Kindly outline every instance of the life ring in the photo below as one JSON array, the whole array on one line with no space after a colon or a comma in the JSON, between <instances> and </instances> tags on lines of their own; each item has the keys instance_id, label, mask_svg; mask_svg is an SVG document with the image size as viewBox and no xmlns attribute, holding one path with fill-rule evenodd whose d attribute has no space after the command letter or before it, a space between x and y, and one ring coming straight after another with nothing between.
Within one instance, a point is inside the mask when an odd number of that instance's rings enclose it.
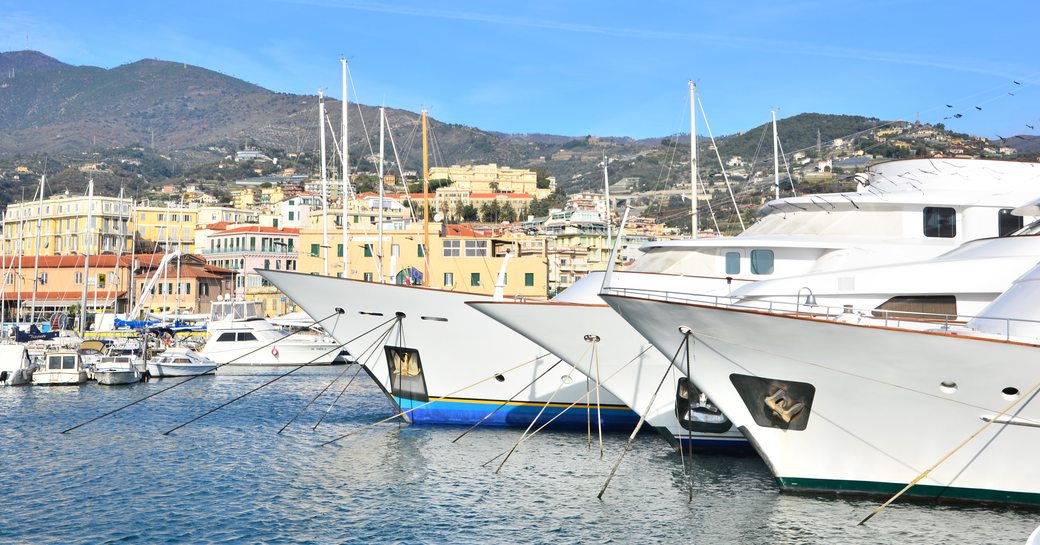
<instances>
[{"instance_id":1,"label":"life ring","mask_svg":"<svg viewBox=\"0 0 1040 545\"><path fill-rule=\"evenodd\" d=\"M278 347L272 347L271 352L272 355L277 358L279 356L279 352L277 348Z\"/></svg>"}]
</instances>

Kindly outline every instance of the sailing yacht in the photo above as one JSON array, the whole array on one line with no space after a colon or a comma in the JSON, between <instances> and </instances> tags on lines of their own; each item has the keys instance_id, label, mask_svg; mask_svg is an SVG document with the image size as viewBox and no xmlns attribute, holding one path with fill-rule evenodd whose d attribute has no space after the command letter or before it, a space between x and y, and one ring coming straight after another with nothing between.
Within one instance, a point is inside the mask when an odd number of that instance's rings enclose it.
<instances>
[{"instance_id":1,"label":"sailing yacht","mask_svg":"<svg viewBox=\"0 0 1040 545\"><path fill-rule=\"evenodd\" d=\"M645 252L628 271L611 273L610 286L617 290L651 289L662 292L697 293L726 298L745 293L769 293L762 304L774 299L793 302L801 287L818 286L801 294L820 292L826 302L828 293L804 274L833 279L844 297L858 292L864 302L868 292L882 305L894 298L887 310L897 310L931 295L946 302L953 293L963 309L977 309L997 296L1029 265L1037 241L1029 236L970 245L948 254L946 263L919 262L924 258L946 252L971 239L1004 234L1023 225L1024 217L1012 213L1019 204L1032 201L1040 190L1040 165L991 161L941 160L911 160L885 163L872 167L855 193L814 195L776 200L764 205L760 221L736 237L646 243L641 249ZM703 447L747 446L742 436L686 376L685 360L673 349L664 353L650 349L650 343L596 296L605 275L593 272L550 302L479 302L471 305L587 373L595 363L605 376L614 376L602 386L646 418L648 423L674 444L690 442ZM966 274L986 270L986 263L1000 255L1002 268L974 278L970 289L953 284L956 277L932 272L957 261ZM881 270L863 270L857 285L856 273L837 272L856 266L900 263L913 260L914 266L887 269L890 282L878 285ZM936 209L948 210L944 232L934 231ZM923 280L909 286L908 272L924 273L926 268L934 282ZM599 361L590 360L590 339L595 339ZM1028 217L1040 215L1036 207L1017 209ZM848 301L831 302L840 314Z\"/></svg>"},{"instance_id":2,"label":"sailing yacht","mask_svg":"<svg viewBox=\"0 0 1040 545\"><path fill-rule=\"evenodd\" d=\"M1040 468L1032 460L1039 444L1040 408L1032 403L1040 387L1034 366L1040 341L1040 267L1035 267L1019 278L1009 290L962 326L932 322L929 327L906 317L885 323L851 323L833 316L801 312L792 305L767 309L746 308L715 297L606 290L602 298L661 351L672 351L686 342L691 348L692 379L745 434L773 472L781 490L891 495L912 484L905 494L932 499L958 499L976 502L1040 503Z\"/></svg>"}]
</instances>

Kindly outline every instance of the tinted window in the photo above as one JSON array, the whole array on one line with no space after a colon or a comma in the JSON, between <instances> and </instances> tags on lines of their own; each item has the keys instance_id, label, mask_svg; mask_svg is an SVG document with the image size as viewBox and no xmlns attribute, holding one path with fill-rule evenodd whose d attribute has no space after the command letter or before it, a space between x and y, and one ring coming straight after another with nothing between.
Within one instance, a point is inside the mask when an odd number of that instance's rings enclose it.
<instances>
[{"instance_id":1,"label":"tinted window","mask_svg":"<svg viewBox=\"0 0 1040 545\"><path fill-rule=\"evenodd\" d=\"M740 252L725 252L725 273L728 275L740 273Z\"/></svg>"},{"instance_id":2,"label":"tinted window","mask_svg":"<svg viewBox=\"0 0 1040 545\"><path fill-rule=\"evenodd\" d=\"M998 211L998 236L1006 236L1020 229L1024 226L1024 222L1022 216L1016 216L1011 213L1013 209L1002 209Z\"/></svg>"},{"instance_id":3,"label":"tinted window","mask_svg":"<svg viewBox=\"0 0 1040 545\"><path fill-rule=\"evenodd\" d=\"M751 250L750 260L751 264L751 274L764 275L772 274L774 270L774 254L772 250L762 249Z\"/></svg>"},{"instance_id":4,"label":"tinted window","mask_svg":"<svg viewBox=\"0 0 1040 545\"><path fill-rule=\"evenodd\" d=\"M923 229L924 236L928 237L951 238L956 237L956 213L953 208L945 207L925 207L923 217L924 224Z\"/></svg>"},{"instance_id":5,"label":"tinted window","mask_svg":"<svg viewBox=\"0 0 1040 545\"><path fill-rule=\"evenodd\" d=\"M251 341L256 340L256 338L253 334L248 332L243 332L245 333L239 333L238 336L238 340L241 341Z\"/></svg>"},{"instance_id":6,"label":"tinted window","mask_svg":"<svg viewBox=\"0 0 1040 545\"><path fill-rule=\"evenodd\" d=\"M62 365L63 369L75 369L75 361L76 357L72 355L62 356Z\"/></svg>"},{"instance_id":7,"label":"tinted window","mask_svg":"<svg viewBox=\"0 0 1040 545\"><path fill-rule=\"evenodd\" d=\"M227 342L235 340L235 333L231 332L221 334L217 339L217 342Z\"/></svg>"}]
</instances>

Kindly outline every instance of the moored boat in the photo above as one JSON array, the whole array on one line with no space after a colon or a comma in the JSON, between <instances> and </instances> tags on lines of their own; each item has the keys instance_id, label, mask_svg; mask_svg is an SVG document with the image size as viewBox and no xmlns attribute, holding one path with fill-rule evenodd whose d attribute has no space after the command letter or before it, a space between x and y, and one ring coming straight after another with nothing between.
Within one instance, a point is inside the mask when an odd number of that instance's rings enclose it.
<instances>
[{"instance_id":1,"label":"moored boat","mask_svg":"<svg viewBox=\"0 0 1040 545\"><path fill-rule=\"evenodd\" d=\"M43 359L45 365L32 374L32 385L78 385L87 381L87 374L82 365L78 352L71 350L46 353Z\"/></svg>"},{"instance_id":2,"label":"moored boat","mask_svg":"<svg viewBox=\"0 0 1040 545\"><path fill-rule=\"evenodd\" d=\"M151 377L168 377L201 375L213 373L218 365L214 362L194 351L186 348L173 347L151 358L147 363L147 371Z\"/></svg>"}]
</instances>

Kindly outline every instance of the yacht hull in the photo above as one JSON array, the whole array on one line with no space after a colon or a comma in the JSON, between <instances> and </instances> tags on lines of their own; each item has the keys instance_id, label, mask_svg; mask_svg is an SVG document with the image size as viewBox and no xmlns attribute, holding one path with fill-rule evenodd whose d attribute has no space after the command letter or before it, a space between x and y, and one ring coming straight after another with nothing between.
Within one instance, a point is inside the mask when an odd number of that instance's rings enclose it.
<instances>
[{"instance_id":1,"label":"yacht hull","mask_svg":"<svg viewBox=\"0 0 1040 545\"><path fill-rule=\"evenodd\" d=\"M589 376L600 376L604 388L646 419L646 424L654 428L673 444L691 443L697 447L720 448L751 448L742 435L734 426L718 424L726 419L720 415L709 423L685 417L681 422L676 404L684 402L684 373L672 366L670 361L607 305L548 302L483 302L471 304L474 308L532 340ZM725 431L705 431L724 427ZM682 410L684 417L691 413Z\"/></svg>"},{"instance_id":2,"label":"yacht hull","mask_svg":"<svg viewBox=\"0 0 1040 545\"><path fill-rule=\"evenodd\" d=\"M180 364L160 363L148 362L147 367L148 373L153 377L171 377L190 376L210 374L214 373L217 364Z\"/></svg>"},{"instance_id":3,"label":"yacht hull","mask_svg":"<svg viewBox=\"0 0 1040 545\"><path fill-rule=\"evenodd\" d=\"M125 370L96 370L94 373L95 380L100 384L105 385L119 385L132 384L140 381L142 377L141 372L134 369L129 369Z\"/></svg>"},{"instance_id":4,"label":"yacht hull","mask_svg":"<svg viewBox=\"0 0 1040 545\"><path fill-rule=\"evenodd\" d=\"M603 298L661 351L675 350L684 340L683 327L692 331L692 379L742 429L770 467L783 490L892 495L933 465L940 464L905 494L924 498L1010 503L1040 503L1040 468L1031 459L1039 444L1040 408L1023 398L1011 414L1011 424L985 425L1037 382L1035 346L881 327L872 327L713 306L612 295ZM765 401L783 388L781 409L803 404L787 423ZM961 446L975 432L977 436Z\"/></svg>"},{"instance_id":5,"label":"yacht hull","mask_svg":"<svg viewBox=\"0 0 1040 545\"><path fill-rule=\"evenodd\" d=\"M601 389L598 407L594 381L551 355L538 345L466 305L466 301L492 300L487 296L410 286L381 284L279 271L260 271L264 276L316 320L364 366L398 409L414 422L437 424L527 426L537 419L539 425L556 416L552 427L595 428L598 415L605 429L630 431L639 418L617 398ZM403 376L388 361L388 353L415 357L418 364Z\"/></svg>"}]
</instances>

